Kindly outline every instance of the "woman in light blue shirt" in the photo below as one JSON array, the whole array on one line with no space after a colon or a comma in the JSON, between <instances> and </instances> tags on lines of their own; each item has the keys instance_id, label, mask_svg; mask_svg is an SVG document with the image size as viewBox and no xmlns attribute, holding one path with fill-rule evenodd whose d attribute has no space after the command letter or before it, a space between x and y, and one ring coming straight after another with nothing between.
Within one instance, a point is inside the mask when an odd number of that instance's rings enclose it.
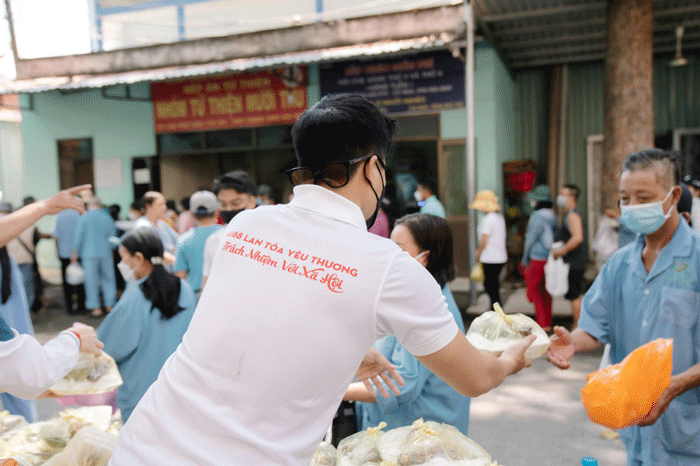
<instances>
[{"instance_id":1,"label":"woman in light blue shirt","mask_svg":"<svg viewBox=\"0 0 700 466\"><path fill-rule=\"evenodd\" d=\"M96 331L105 345L104 350L115 359L123 379L123 385L118 389L117 398L123 421L127 420L141 398L156 379L163 365L181 342L195 309L194 294L186 281L178 278L166 271L163 266L163 244L154 230L145 226L127 233L121 240L119 250L121 261L118 266L128 284L121 298Z\"/></svg>"},{"instance_id":2,"label":"woman in light blue shirt","mask_svg":"<svg viewBox=\"0 0 700 466\"><path fill-rule=\"evenodd\" d=\"M395 365L406 383L400 390L400 395L387 398L371 395L362 382L351 384L344 399L357 401L358 420L361 429L376 426L382 421L387 422L387 429L410 425L419 418L453 425L466 435L468 430L470 398L461 395L424 366L398 342L394 336L387 336L377 341L373 346ZM453 237L447 222L442 218L429 214L411 214L396 221L396 225L390 236L397 245L427 268L441 288L448 307L461 331L465 331L461 314L447 285L456 276L453 261Z\"/></svg>"}]
</instances>

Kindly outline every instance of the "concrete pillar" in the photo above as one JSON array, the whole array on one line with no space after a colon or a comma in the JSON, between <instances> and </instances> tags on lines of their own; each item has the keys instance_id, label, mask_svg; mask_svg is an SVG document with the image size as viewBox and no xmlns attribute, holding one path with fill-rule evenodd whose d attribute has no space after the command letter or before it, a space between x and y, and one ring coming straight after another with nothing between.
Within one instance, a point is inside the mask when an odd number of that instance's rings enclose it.
<instances>
[{"instance_id":1,"label":"concrete pillar","mask_svg":"<svg viewBox=\"0 0 700 466\"><path fill-rule=\"evenodd\" d=\"M621 166L627 156L639 150L654 146L653 97L653 29L652 0L608 0L607 13L607 27L605 67L604 112L603 180L603 208L615 206L617 201L618 183ZM595 185L588 189L598 189Z\"/></svg>"}]
</instances>

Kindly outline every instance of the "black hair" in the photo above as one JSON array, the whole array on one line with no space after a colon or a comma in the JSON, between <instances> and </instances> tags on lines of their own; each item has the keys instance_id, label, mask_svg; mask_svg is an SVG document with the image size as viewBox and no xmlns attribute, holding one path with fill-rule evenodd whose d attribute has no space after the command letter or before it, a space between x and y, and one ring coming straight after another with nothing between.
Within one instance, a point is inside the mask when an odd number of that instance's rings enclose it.
<instances>
[{"instance_id":1,"label":"black hair","mask_svg":"<svg viewBox=\"0 0 700 466\"><path fill-rule=\"evenodd\" d=\"M24 198L23 199L23 206L26 206L35 202L36 202L36 200L34 196L28 196Z\"/></svg>"},{"instance_id":2,"label":"black hair","mask_svg":"<svg viewBox=\"0 0 700 466\"><path fill-rule=\"evenodd\" d=\"M197 221L200 221L211 218L216 216L216 212L210 213L199 214L195 212L193 215Z\"/></svg>"},{"instance_id":3,"label":"black hair","mask_svg":"<svg viewBox=\"0 0 700 466\"><path fill-rule=\"evenodd\" d=\"M179 213L179 212L176 205L174 200L171 199L166 201L166 207L170 210L175 211L173 212Z\"/></svg>"},{"instance_id":4,"label":"black hair","mask_svg":"<svg viewBox=\"0 0 700 466\"><path fill-rule=\"evenodd\" d=\"M418 182L418 185L422 186L430 191L434 195L439 198L438 193L438 185L436 179L432 177L425 176L420 178Z\"/></svg>"},{"instance_id":5,"label":"black hair","mask_svg":"<svg viewBox=\"0 0 700 466\"><path fill-rule=\"evenodd\" d=\"M131 203L130 208L130 209L135 210L141 213L143 213L144 207L143 203L143 199L138 199Z\"/></svg>"},{"instance_id":6,"label":"black hair","mask_svg":"<svg viewBox=\"0 0 700 466\"><path fill-rule=\"evenodd\" d=\"M237 170L228 172L215 180L212 190L216 195L223 189L231 189L242 194L248 194L254 196L256 195L255 185L250 175L243 170Z\"/></svg>"},{"instance_id":7,"label":"black hair","mask_svg":"<svg viewBox=\"0 0 700 466\"><path fill-rule=\"evenodd\" d=\"M677 203L677 209L679 213L687 212L690 213L692 208L692 201L693 197L688 187L684 185L680 185L682 192L678 202Z\"/></svg>"},{"instance_id":8,"label":"black hair","mask_svg":"<svg viewBox=\"0 0 700 466\"><path fill-rule=\"evenodd\" d=\"M109 213L112 218L116 221L119 220L119 215L121 211L121 207L117 204L113 204L109 206Z\"/></svg>"},{"instance_id":9,"label":"black hair","mask_svg":"<svg viewBox=\"0 0 700 466\"><path fill-rule=\"evenodd\" d=\"M578 200L580 192L580 188L577 186L573 184L564 184L562 187L567 189L571 191L575 200Z\"/></svg>"},{"instance_id":10,"label":"black hair","mask_svg":"<svg viewBox=\"0 0 700 466\"><path fill-rule=\"evenodd\" d=\"M313 170L317 170L332 162L340 162L375 154L383 160L388 156L391 142L396 126L396 121L383 114L372 102L358 95L346 94L332 94L324 97L311 108L304 112L293 126L291 132L298 165ZM351 177L361 164L350 165L349 173Z\"/></svg>"},{"instance_id":11,"label":"black hair","mask_svg":"<svg viewBox=\"0 0 700 466\"><path fill-rule=\"evenodd\" d=\"M552 208L553 206L553 202L548 200L543 200L545 201L537 201L536 205L535 206L535 210L538 210L544 208Z\"/></svg>"},{"instance_id":12,"label":"black hair","mask_svg":"<svg viewBox=\"0 0 700 466\"><path fill-rule=\"evenodd\" d=\"M190 197L185 197L181 199L180 203L182 206L184 210L190 210Z\"/></svg>"},{"instance_id":13,"label":"black hair","mask_svg":"<svg viewBox=\"0 0 700 466\"><path fill-rule=\"evenodd\" d=\"M447 221L440 217L429 214L414 213L404 216L396 221L396 225L403 225L408 229L417 245L421 251L429 251L426 268L433 276L440 286L442 288L455 278L455 268L453 260L453 235Z\"/></svg>"},{"instance_id":14,"label":"black hair","mask_svg":"<svg viewBox=\"0 0 700 466\"><path fill-rule=\"evenodd\" d=\"M12 291L11 288L11 277L12 271L10 258L6 246L0 247L0 266L1 270L0 283L0 303L4 305L8 301Z\"/></svg>"},{"instance_id":15,"label":"black hair","mask_svg":"<svg viewBox=\"0 0 700 466\"><path fill-rule=\"evenodd\" d=\"M626 171L647 170L659 165L666 172L665 175L669 177L673 186L679 184L680 174L677 162L678 153L655 148L650 148L634 153L627 157L622 167L622 172ZM662 182L663 174L657 170L657 181Z\"/></svg>"},{"instance_id":16,"label":"black hair","mask_svg":"<svg viewBox=\"0 0 700 466\"><path fill-rule=\"evenodd\" d=\"M151 310L158 309L163 320L168 320L183 310L178 303L181 290L181 283L179 278L167 272L162 264L164 249L161 239L153 229L148 227L141 227L125 234L119 243L132 255L138 252L142 254L146 260L152 261L153 258L159 258L161 263L153 264L153 270L146 280L141 283L140 287L145 296L152 304Z\"/></svg>"}]
</instances>

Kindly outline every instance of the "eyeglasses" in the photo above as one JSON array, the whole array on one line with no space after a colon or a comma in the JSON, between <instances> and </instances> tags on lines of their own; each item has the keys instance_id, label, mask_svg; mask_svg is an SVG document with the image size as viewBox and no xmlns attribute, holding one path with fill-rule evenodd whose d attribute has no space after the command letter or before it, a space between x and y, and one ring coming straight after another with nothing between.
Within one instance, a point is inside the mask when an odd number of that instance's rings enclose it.
<instances>
[{"instance_id":1,"label":"eyeglasses","mask_svg":"<svg viewBox=\"0 0 700 466\"><path fill-rule=\"evenodd\" d=\"M370 158L375 154L345 161L333 162L328 164L320 170L316 171L303 167L296 167L285 171L294 186L305 184L313 184L320 180L333 188L339 188L345 186L349 182L350 174L350 165L361 162ZM382 168L386 170L386 166L379 156L377 158Z\"/></svg>"}]
</instances>

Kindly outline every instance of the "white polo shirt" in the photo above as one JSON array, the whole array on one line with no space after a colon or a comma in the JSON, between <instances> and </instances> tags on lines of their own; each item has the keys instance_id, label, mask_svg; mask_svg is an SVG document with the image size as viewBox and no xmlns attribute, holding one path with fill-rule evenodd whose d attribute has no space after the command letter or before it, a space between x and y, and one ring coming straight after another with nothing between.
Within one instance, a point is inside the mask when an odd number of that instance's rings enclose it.
<instances>
[{"instance_id":1,"label":"white polo shirt","mask_svg":"<svg viewBox=\"0 0 700 466\"><path fill-rule=\"evenodd\" d=\"M213 262L211 273L183 342L169 360L122 430L109 465L212 465L308 465L364 355L376 340L391 333L414 355L429 355L445 347L459 332L435 279L414 259L389 240L368 233L360 207L325 188L311 185L296 187L294 200L288 205L261 207L238 214L228 226Z\"/></svg>"}]
</instances>

